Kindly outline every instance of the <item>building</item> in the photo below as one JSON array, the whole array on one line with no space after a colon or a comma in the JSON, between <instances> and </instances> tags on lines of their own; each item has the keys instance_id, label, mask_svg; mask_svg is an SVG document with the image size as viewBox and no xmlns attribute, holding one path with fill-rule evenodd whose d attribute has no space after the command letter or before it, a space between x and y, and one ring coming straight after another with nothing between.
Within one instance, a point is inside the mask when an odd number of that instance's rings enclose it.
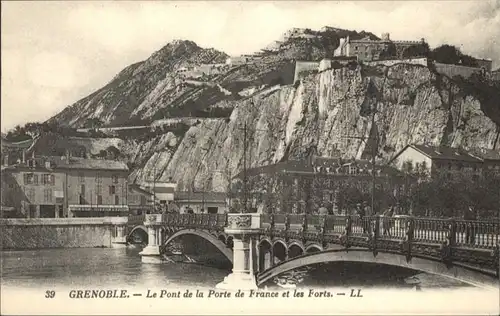
<instances>
[{"instance_id":1,"label":"building","mask_svg":"<svg viewBox=\"0 0 500 316\"><path fill-rule=\"evenodd\" d=\"M142 185L143 189L153 194L157 202L161 204L166 204L169 202L174 201L175 192L177 188L177 184L173 182L171 178L169 178L168 182L159 181L151 182L147 182Z\"/></svg>"},{"instance_id":2,"label":"building","mask_svg":"<svg viewBox=\"0 0 500 316\"><path fill-rule=\"evenodd\" d=\"M493 80L497 80L500 81L500 68L498 69L497 69L491 72L491 77Z\"/></svg>"},{"instance_id":3,"label":"building","mask_svg":"<svg viewBox=\"0 0 500 316\"><path fill-rule=\"evenodd\" d=\"M474 59L478 66L478 68L480 68L484 69L487 73L491 73L492 71L492 61L491 59L487 59L475 58Z\"/></svg>"},{"instance_id":4,"label":"building","mask_svg":"<svg viewBox=\"0 0 500 316\"><path fill-rule=\"evenodd\" d=\"M308 213L313 212L322 205L328 208L331 213L341 213L347 211L347 205L339 196L342 189L348 186L355 185L362 190L368 190L374 182L377 187L386 186L397 188L403 181L402 174L392 167L375 165L374 176L372 172L372 163L362 160L346 160L339 158L326 158L313 156L306 160L298 161L292 160L246 170L247 179L246 200L250 204L246 207L266 212L301 213ZM233 189L238 197L234 199L240 206L245 198L245 191L242 186L243 172L236 176ZM380 204L377 208L385 207Z\"/></svg>"},{"instance_id":5,"label":"building","mask_svg":"<svg viewBox=\"0 0 500 316\"><path fill-rule=\"evenodd\" d=\"M483 162L482 170L483 174L486 173L500 174L500 151L498 150L479 148L471 149L470 152L472 155L482 160Z\"/></svg>"},{"instance_id":6,"label":"building","mask_svg":"<svg viewBox=\"0 0 500 316\"><path fill-rule=\"evenodd\" d=\"M403 53L407 48L424 44L426 40L422 39L419 41L394 41L390 39L389 33L383 33L381 39L372 39L368 36L361 39L353 40L348 36L345 40L341 40L340 44L334 54L337 56L357 56L359 61L369 61L378 60L381 58L381 54L388 49L391 44L393 44L396 51L395 52L396 57L401 58L403 57Z\"/></svg>"},{"instance_id":7,"label":"building","mask_svg":"<svg viewBox=\"0 0 500 316\"><path fill-rule=\"evenodd\" d=\"M2 170L2 178L7 184L7 193L9 197L5 204L16 209L21 217L33 218L44 217L90 217L113 216L128 216L127 196L128 192L127 187L128 168L125 163L111 160L91 159L71 157L68 153L66 156L36 157L33 154L31 158L6 167Z\"/></svg>"},{"instance_id":8,"label":"building","mask_svg":"<svg viewBox=\"0 0 500 316\"><path fill-rule=\"evenodd\" d=\"M152 192L147 190L136 184L129 184L128 189L127 204L129 208L129 213L133 215L140 215L150 213L153 209L153 196L154 196Z\"/></svg>"},{"instance_id":9,"label":"building","mask_svg":"<svg viewBox=\"0 0 500 316\"><path fill-rule=\"evenodd\" d=\"M198 192L180 191L175 193L175 198L173 203L178 207L180 213L187 213L192 211L194 213L216 214L220 214L227 213L228 209L227 194L223 192Z\"/></svg>"},{"instance_id":10,"label":"building","mask_svg":"<svg viewBox=\"0 0 500 316\"><path fill-rule=\"evenodd\" d=\"M406 146L391 159L388 163L400 170L404 170L421 168L427 170L428 175L432 177L440 172L444 172L448 174L467 172L474 176L480 175L483 165L482 159L462 149L442 146L434 146L410 144Z\"/></svg>"}]
</instances>

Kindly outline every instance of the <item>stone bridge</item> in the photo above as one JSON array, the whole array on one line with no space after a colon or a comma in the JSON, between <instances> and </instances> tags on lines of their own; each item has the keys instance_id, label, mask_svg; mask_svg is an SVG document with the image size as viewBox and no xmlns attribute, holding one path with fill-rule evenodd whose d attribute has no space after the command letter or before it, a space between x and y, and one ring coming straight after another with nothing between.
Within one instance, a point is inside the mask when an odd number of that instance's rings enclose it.
<instances>
[{"instance_id":1,"label":"stone bridge","mask_svg":"<svg viewBox=\"0 0 500 316\"><path fill-rule=\"evenodd\" d=\"M388 218L381 216L369 216L362 218L355 216L276 214L259 214L255 213L231 214L151 214L129 218L128 227L116 230L124 235L120 238L125 244L129 239L124 234L129 231L129 236L138 229L148 236L147 245L141 253L144 263L160 263L162 247L181 235L190 234L204 238L214 245L233 263L233 272L217 287L222 288L257 288L282 273L308 265L327 262L344 261L377 263L404 267L424 272L446 276L478 287L499 288L499 275L500 223L426 218Z\"/></svg>"}]
</instances>

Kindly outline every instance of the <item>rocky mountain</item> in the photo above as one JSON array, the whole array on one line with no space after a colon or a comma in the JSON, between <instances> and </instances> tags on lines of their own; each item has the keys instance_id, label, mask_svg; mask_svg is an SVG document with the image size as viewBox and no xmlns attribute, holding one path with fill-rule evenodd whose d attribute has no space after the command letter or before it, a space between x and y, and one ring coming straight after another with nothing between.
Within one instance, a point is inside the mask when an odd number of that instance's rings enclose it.
<instances>
[{"instance_id":1,"label":"rocky mountain","mask_svg":"<svg viewBox=\"0 0 500 316\"><path fill-rule=\"evenodd\" d=\"M195 89L182 85L181 79L176 74L175 70L189 65L213 63L224 63L228 57L225 53L212 49L203 49L191 41L177 40L168 44L158 51L152 54L147 60L130 65L123 70L105 86L87 97L80 100L52 118L48 121L56 121L63 125L79 127L89 118L97 118L103 121L106 125L115 126L135 124L142 119L151 118L159 108L183 106L183 100L176 100L184 95L193 93Z\"/></svg>"},{"instance_id":2,"label":"rocky mountain","mask_svg":"<svg viewBox=\"0 0 500 316\"><path fill-rule=\"evenodd\" d=\"M106 86L71 106L50 120L78 128L87 118L99 118L109 126L130 125L155 122L152 131L114 137L111 143L132 168L131 181L166 180L171 177L177 182L180 190L192 188L219 191L224 191L230 178L243 169L243 126L248 126L247 137L249 144L247 159L249 166L257 166L288 159L301 159L313 150L323 156L331 156L339 152L345 157L364 157L374 144L347 137L378 135L378 159L385 162L408 143L424 143L468 148L479 147L500 149L500 125L499 88L489 83L449 78L439 74L431 67L403 64L388 66L369 66L360 64L336 65L322 71L312 71L297 83L293 84L294 59L318 60L331 54L338 45L338 39L344 30L330 29L323 32L313 32L317 37L292 39L280 44L275 51L265 51L243 64L233 66L225 71L201 80L185 80L175 70L194 63L222 63L228 55L217 51L202 49L192 42L184 41L170 43L145 61L127 67ZM95 139L82 144L93 154L105 147L103 139ZM203 115L193 118L193 110L204 111L223 108L228 110L217 117ZM174 120L175 117L192 117L182 123ZM375 123L371 124L371 115L375 108ZM92 147L93 141L102 145Z\"/></svg>"}]
</instances>

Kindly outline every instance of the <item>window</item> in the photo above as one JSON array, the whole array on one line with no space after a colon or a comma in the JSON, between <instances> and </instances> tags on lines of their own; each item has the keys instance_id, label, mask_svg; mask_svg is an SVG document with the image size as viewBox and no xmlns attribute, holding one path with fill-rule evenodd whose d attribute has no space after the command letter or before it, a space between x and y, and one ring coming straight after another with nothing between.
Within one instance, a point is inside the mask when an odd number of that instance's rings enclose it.
<instances>
[{"instance_id":1,"label":"window","mask_svg":"<svg viewBox=\"0 0 500 316\"><path fill-rule=\"evenodd\" d=\"M32 184L37 185L38 183L38 175L36 174L30 173L26 173L28 174L24 174L24 184Z\"/></svg>"},{"instance_id":2,"label":"window","mask_svg":"<svg viewBox=\"0 0 500 316\"><path fill-rule=\"evenodd\" d=\"M24 190L25 194L29 201L33 201L35 198L35 192L34 188L25 187Z\"/></svg>"},{"instance_id":3,"label":"window","mask_svg":"<svg viewBox=\"0 0 500 316\"><path fill-rule=\"evenodd\" d=\"M34 174L30 173L26 174L24 174L24 182L25 186L27 184L33 184L34 182Z\"/></svg>"},{"instance_id":4,"label":"window","mask_svg":"<svg viewBox=\"0 0 500 316\"><path fill-rule=\"evenodd\" d=\"M83 173L81 172L78 173L79 181L80 182L85 182L85 177Z\"/></svg>"},{"instance_id":5,"label":"window","mask_svg":"<svg viewBox=\"0 0 500 316\"><path fill-rule=\"evenodd\" d=\"M81 195L85 195L85 186L83 183L80 188L80 193Z\"/></svg>"},{"instance_id":6,"label":"window","mask_svg":"<svg viewBox=\"0 0 500 316\"><path fill-rule=\"evenodd\" d=\"M146 203L146 196L142 195L141 194L140 201L141 199L140 203L141 205L145 205Z\"/></svg>"},{"instance_id":7,"label":"window","mask_svg":"<svg viewBox=\"0 0 500 316\"><path fill-rule=\"evenodd\" d=\"M102 181L102 180L101 176L99 172L97 172L96 175L95 179L96 183L101 183Z\"/></svg>"},{"instance_id":8,"label":"window","mask_svg":"<svg viewBox=\"0 0 500 316\"><path fill-rule=\"evenodd\" d=\"M98 205L102 205L102 195L97 195L97 203Z\"/></svg>"},{"instance_id":9,"label":"window","mask_svg":"<svg viewBox=\"0 0 500 316\"><path fill-rule=\"evenodd\" d=\"M118 175L114 175L112 176L113 182L113 183L117 184L118 182Z\"/></svg>"},{"instance_id":10,"label":"window","mask_svg":"<svg viewBox=\"0 0 500 316\"><path fill-rule=\"evenodd\" d=\"M50 188L46 189L44 189L44 202L50 202L48 203L52 202L52 198L53 194L52 193L52 189Z\"/></svg>"},{"instance_id":11,"label":"window","mask_svg":"<svg viewBox=\"0 0 500 316\"><path fill-rule=\"evenodd\" d=\"M115 205L119 205L119 197L117 194L115 197Z\"/></svg>"},{"instance_id":12,"label":"window","mask_svg":"<svg viewBox=\"0 0 500 316\"><path fill-rule=\"evenodd\" d=\"M349 174L357 174L357 167L355 166L349 166Z\"/></svg>"},{"instance_id":13,"label":"window","mask_svg":"<svg viewBox=\"0 0 500 316\"><path fill-rule=\"evenodd\" d=\"M115 186L113 185L111 186L109 186L109 194L111 195L115 194L116 190Z\"/></svg>"},{"instance_id":14,"label":"window","mask_svg":"<svg viewBox=\"0 0 500 316\"><path fill-rule=\"evenodd\" d=\"M45 185L54 185L55 181L55 176L50 174L43 174L41 179L41 183Z\"/></svg>"}]
</instances>

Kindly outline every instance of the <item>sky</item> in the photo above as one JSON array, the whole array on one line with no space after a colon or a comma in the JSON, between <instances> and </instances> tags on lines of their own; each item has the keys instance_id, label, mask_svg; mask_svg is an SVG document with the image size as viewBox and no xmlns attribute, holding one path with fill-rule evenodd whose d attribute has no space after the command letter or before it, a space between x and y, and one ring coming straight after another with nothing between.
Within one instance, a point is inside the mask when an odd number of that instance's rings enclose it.
<instances>
[{"instance_id":1,"label":"sky","mask_svg":"<svg viewBox=\"0 0 500 316\"><path fill-rule=\"evenodd\" d=\"M132 63L146 59L153 53L174 39L192 40L202 47L212 47L232 55L255 52L280 37L282 33L293 27L306 27L317 30L324 25L360 31L365 30L379 35L389 31L392 39L409 40L425 38L432 48L445 43L457 46L464 52L477 57L493 59L494 68L500 67L500 0L472 1L317 1L240 1L190 1L154 2L138 1L71 1L1 2L1 128L2 133L18 124L34 121L43 121L106 84L121 70Z\"/></svg>"}]
</instances>

